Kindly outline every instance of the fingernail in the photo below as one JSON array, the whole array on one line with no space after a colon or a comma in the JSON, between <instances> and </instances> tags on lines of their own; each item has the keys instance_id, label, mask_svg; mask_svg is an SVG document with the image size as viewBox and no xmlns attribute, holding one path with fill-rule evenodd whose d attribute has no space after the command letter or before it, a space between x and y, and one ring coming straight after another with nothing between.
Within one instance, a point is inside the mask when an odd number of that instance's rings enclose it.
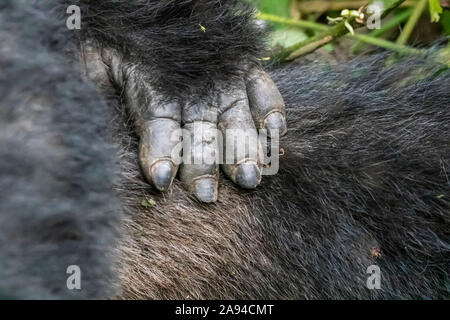
<instances>
[{"instance_id":1,"label":"fingernail","mask_svg":"<svg viewBox=\"0 0 450 320\"><path fill-rule=\"evenodd\" d=\"M259 169L255 162L247 162L239 165L236 171L236 181L240 186L244 188L251 189L255 188L260 182L261 178L261 174Z\"/></svg>"},{"instance_id":2,"label":"fingernail","mask_svg":"<svg viewBox=\"0 0 450 320\"><path fill-rule=\"evenodd\" d=\"M159 161L154 164L151 169L151 174L152 180L154 184L159 191L166 191L170 186L172 182L174 175L174 167L171 161L163 160L164 161Z\"/></svg>"},{"instance_id":3,"label":"fingernail","mask_svg":"<svg viewBox=\"0 0 450 320\"><path fill-rule=\"evenodd\" d=\"M265 125L266 130L267 129L269 134L271 134L274 130L278 130L279 131L279 135L281 136L285 134L287 130L287 126L285 118L280 112L273 112L268 115L264 121Z\"/></svg>"},{"instance_id":4,"label":"fingernail","mask_svg":"<svg viewBox=\"0 0 450 320\"><path fill-rule=\"evenodd\" d=\"M201 178L203 179L199 179L194 182L194 191L197 198L202 202L207 203L211 203L216 201L217 199L217 191L218 187L217 183L214 179L210 178Z\"/></svg>"}]
</instances>

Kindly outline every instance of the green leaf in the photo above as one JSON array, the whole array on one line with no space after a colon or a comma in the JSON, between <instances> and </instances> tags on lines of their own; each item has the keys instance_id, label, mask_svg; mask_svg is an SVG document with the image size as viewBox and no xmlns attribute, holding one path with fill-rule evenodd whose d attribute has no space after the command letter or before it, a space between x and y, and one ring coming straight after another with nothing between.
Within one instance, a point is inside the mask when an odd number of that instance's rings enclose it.
<instances>
[{"instance_id":1,"label":"green leaf","mask_svg":"<svg viewBox=\"0 0 450 320\"><path fill-rule=\"evenodd\" d=\"M332 43L329 43L324 46L324 47L328 52L332 52L334 49L334 47Z\"/></svg>"},{"instance_id":2,"label":"green leaf","mask_svg":"<svg viewBox=\"0 0 450 320\"><path fill-rule=\"evenodd\" d=\"M441 17L440 22L443 28L445 35L450 35L450 10L446 10L442 13Z\"/></svg>"},{"instance_id":3,"label":"green leaf","mask_svg":"<svg viewBox=\"0 0 450 320\"><path fill-rule=\"evenodd\" d=\"M290 10L289 7L290 1L288 0L256 0L257 6L260 12L267 14L270 14L278 16L287 18L290 14ZM271 28L272 26L273 30L283 29L286 27L285 26L278 24L272 24L271 22Z\"/></svg>"},{"instance_id":4,"label":"green leaf","mask_svg":"<svg viewBox=\"0 0 450 320\"><path fill-rule=\"evenodd\" d=\"M288 28L284 29L280 29L275 31L271 33L269 37L270 45L273 48L279 47L284 48L288 47L298 42L306 39L307 37L306 33L301 30L293 28Z\"/></svg>"},{"instance_id":5,"label":"green leaf","mask_svg":"<svg viewBox=\"0 0 450 320\"><path fill-rule=\"evenodd\" d=\"M150 199L146 199L142 200L141 205L142 206L146 208L153 207L156 203L151 197Z\"/></svg>"},{"instance_id":6,"label":"green leaf","mask_svg":"<svg viewBox=\"0 0 450 320\"><path fill-rule=\"evenodd\" d=\"M259 0L258 2L257 0L258 8L259 10L264 13L271 14L284 17L289 17L289 8L290 0Z\"/></svg>"},{"instance_id":7,"label":"green leaf","mask_svg":"<svg viewBox=\"0 0 450 320\"><path fill-rule=\"evenodd\" d=\"M429 10L431 18L431 22L438 22L440 18L440 15L443 11L439 3L439 0L428 0L429 4Z\"/></svg>"}]
</instances>

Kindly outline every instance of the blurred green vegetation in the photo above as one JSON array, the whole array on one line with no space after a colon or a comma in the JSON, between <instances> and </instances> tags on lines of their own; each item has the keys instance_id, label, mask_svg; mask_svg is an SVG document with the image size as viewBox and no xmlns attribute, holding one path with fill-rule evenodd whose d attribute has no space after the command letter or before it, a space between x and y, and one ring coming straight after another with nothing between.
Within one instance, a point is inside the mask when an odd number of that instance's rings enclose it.
<instances>
[{"instance_id":1,"label":"blurred green vegetation","mask_svg":"<svg viewBox=\"0 0 450 320\"><path fill-rule=\"evenodd\" d=\"M269 41L270 46L274 48L282 47L283 48L288 47L292 45L297 42L307 39L307 33L303 30L296 28L291 27L280 24L273 24L272 26L273 30L270 36ZM258 3L258 8L261 12L287 18L290 17L290 10L291 0L260 0Z\"/></svg>"},{"instance_id":2,"label":"blurred green vegetation","mask_svg":"<svg viewBox=\"0 0 450 320\"><path fill-rule=\"evenodd\" d=\"M290 0L260 0L258 4L258 7L260 11L266 13L284 17L289 17L289 12Z\"/></svg>"},{"instance_id":3,"label":"blurred green vegetation","mask_svg":"<svg viewBox=\"0 0 450 320\"><path fill-rule=\"evenodd\" d=\"M365 49L370 49L379 46L390 49L413 47L421 47L431 44L440 38L448 41L450 34L450 0L406 0L381 21L381 29L369 30L364 27L358 29L355 37L345 37L345 45L348 50L348 54L358 53ZM270 45L274 51L278 51L308 39L327 29L317 25L328 26L327 17L337 18L341 17L342 9L357 10L370 1L368 0L256 0L263 20L268 20L271 27ZM334 44L330 44L326 47L329 51L334 49ZM386 3L394 0L378 0ZM285 18L278 20L277 17Z\"/></svg>"}]
</instances>

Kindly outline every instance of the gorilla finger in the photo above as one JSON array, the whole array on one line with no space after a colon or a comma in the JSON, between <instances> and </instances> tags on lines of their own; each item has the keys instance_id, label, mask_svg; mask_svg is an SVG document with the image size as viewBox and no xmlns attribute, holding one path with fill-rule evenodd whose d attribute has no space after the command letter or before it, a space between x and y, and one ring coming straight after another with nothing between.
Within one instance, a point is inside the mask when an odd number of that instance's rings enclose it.
<instances>
[{"instance_id":1,"label":"gorilla finger","mask_svg":"<svg viewBox=\"0 0 450 320\"><path fill-rule=\"evenodd\" d=\"M154 120L148 121L145 127L141 132L140 138L139 157L140 163L144 174L147 180L153 183L156 188L161 191L166 191L170 186L177 172L179 163L174 152L180 142L181 131L179 122L166 118L159 118Z\"/></svg>"},{"instance_id":2,"label":"gorilla finger","mask_svg":"<svg viewBox=\"0 0 450 320\"><path fill-rule=\"evenodd\" d=\"M181 141L182 134L181 129L181 108L180 103L164 101L154 92L145 85L137 90L144 91L139 93L135 92L131 88L127 86L127 93L130 98L130 108L134 109L136 127L140 138L140 151L139 156L142 169L148 181L153 183L156 188L161 191L166 191L170 186L177 172L180 163Z\"/></svg>"},{"instance_id":3,"label":"gorilla finger","mask_svg":"<svg viewBox=\"0 0 450 320\"><path fill-rule=\"evenodd\" d=\"M248 97L251 111L255 122L259 129L268 129L269 134L274 130L278 130L280 136L286 134L287 130L285 107L283 99L275 84L266 72L263 71L258 68L252 68L248 76L246 84Z\"/></svg>"},{"instance_id":4,"label":"gorilla finger","mask_svg":"<svg viewBox=\"0 0 450 320\"><path fill-rule=\"evenodd\" d=\"M185 125L183 129L183 163L180 169L180 179L188 184L196 196L200 201L207 203L216 202L218 193L218 157L219 153L217 131L217 124L205 121L196 121Z\"/></svg>"},{"instance_id":5,"label":"gorilla finger","mask_svg":"<svg viewBox=\"0 0 450 320\"><path fill-rule=\"evenodd\" d=\"M256 187L261 182L261 173L260 158L261 148L254 122L249 107L246 92L236 89L230 92L226 92L221 95L219 101L219 105L224 109L219 118L219 128L222 133L224 142L223 151L223 162L222 167L224 171L233 182L244 188L251 189Z\"/></svg>"},{"instance_id":6,"label":"gorilla finger","mask_svg":"<svg viewBox=\"0 0 450 320\"><path fill-rule=\"evenodd\" d=\"M116 85L122 89L122 93L126 106L134 121L137 133L140 139L139 158L142 170L147 180L153 183L158 190L165 191L169 188L177 172L180 161L179 157L176 153L177 146L180 146L181 134L180 124L181 120L181 105L175 101L168 101L149 85L148 76L139 66L125 62L123 58L114 51L103 49L103 59L108 62L109 72Z\"/></svg>"},{"instance_id":7,"label":"gorilla finger","mask_svg":"<svg viewBox=\"0 0 450 320\"><path fill-rule=\"evenodd\" d=\"M101 89L112 89L112 83L108 72L109 68L104 60L103 53L108 50L103 50L95 43L91 41L86 41L81 44L82 51L81 49L79 58L81 68L85 76L89 79Z\"/></svg>"}]
</instances>

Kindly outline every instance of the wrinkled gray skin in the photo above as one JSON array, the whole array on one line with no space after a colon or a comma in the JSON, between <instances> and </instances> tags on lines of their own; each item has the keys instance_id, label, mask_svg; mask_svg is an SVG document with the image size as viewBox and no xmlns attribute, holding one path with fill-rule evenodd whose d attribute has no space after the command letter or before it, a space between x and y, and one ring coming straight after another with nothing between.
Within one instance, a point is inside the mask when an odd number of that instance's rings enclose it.
<instances>
[{"instance_id":1,"label":"wrinkled gray skin","mask_svg":"<svg viewBox=\"0 0 450 320\"><path fill-rule=\"evenodd\" d=\"M228 148L245 148L243 154L236 153L232 163L222 164L222 169L233 182L244 188L251 189L257 187L261 180L261 167L260 158L256 159L249 154L249 149L256 147L261 151L261 146L257 137L257 129L266 129L270 133L277 130L281 136L287 132L284 101L274 83L265 72L257 68L252 68L245 79L232 85L219 83L214 84L214 96L206 97L193 97L188 101L168 100L150 85L146 79L151 76L139 65L129 62L116 51L108 48L99 48L91 42L83 46L82 63L85 67L87 76L102 89L113 87L118 91L135 122L136 131L140 139L139 157L141 166L145 176L159 191L168 191L175 176L180 170L180 179L188 185L199 200L206 203L217 201L218 192L219 161L184 164L174 158L174 151L179 143L181 136L180 128L192 136L196 127L195 139L184 139L182 145L183 155L190 154L193 158L203 159L203 155L224 155ZM229 129L246 129L246 135L238 138L235 145L227 139L225 132ZM223 146L219 143L215 133L218 128L224 137Z\"/></svg>"}]
</instances>

